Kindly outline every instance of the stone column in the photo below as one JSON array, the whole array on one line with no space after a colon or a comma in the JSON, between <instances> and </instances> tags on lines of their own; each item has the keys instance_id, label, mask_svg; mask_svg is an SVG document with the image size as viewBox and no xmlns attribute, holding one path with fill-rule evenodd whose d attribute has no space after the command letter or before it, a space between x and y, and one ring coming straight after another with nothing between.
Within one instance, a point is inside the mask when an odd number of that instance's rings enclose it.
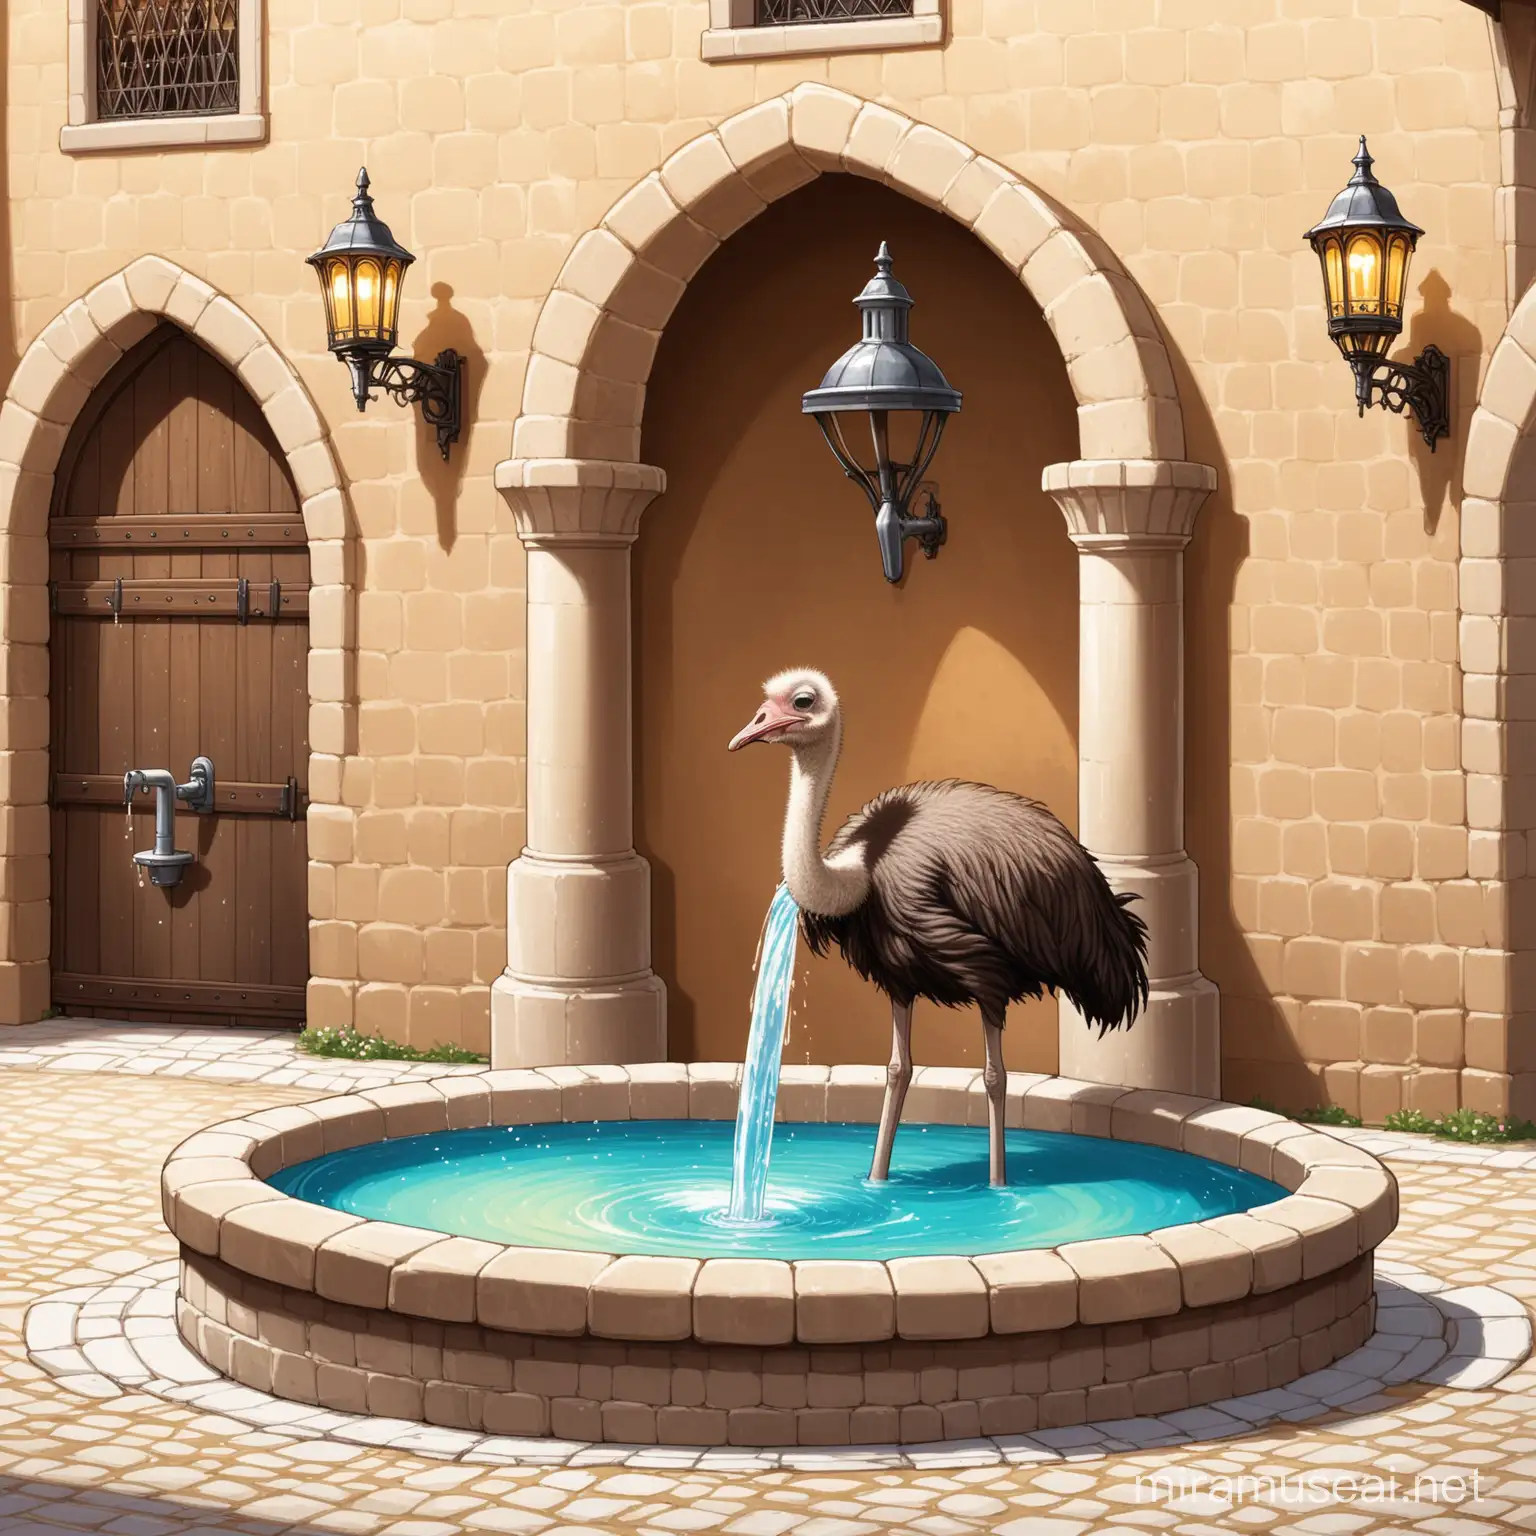
<instances>
[{"instance_id":1,"label":"stone column","mask_svg":"<svg viewBox=\"0 0 1536 1536\"><path fill-rule=\"evenodd\" d=\"M663 471L643 464L563 459L507 461L496 468L496 483L509 502L527 552L527 845L508 872L508 963L491 990L491 1046L493 1067L646 1062L666 1058L665 988L650 968L649 867L633 848L633 802L630 553L643 509L666 485Z\"/></svg>"},{"instance_id":2,"label":"stone column","mask_svg":"<svg viewBox=\"0 0 1536 1536\"><path fill-rule=\"evenodd\" d=\"M1047 466L1042 486L1060 505L1080 554L1079 835L1115 889L1139 894L1135 909L1148 925L1149 1006L1131 1029L1098 1036L1063 998L1060 1010L1060 1071L1065 1077L1219 1097L1220 1083L1219 994L1198 970L1198 872L1184 850L1184 774L1183 555L1199 508L1217 483L1210 466L1176 461L1083 460Z\"/></svg>"}]
</instances>

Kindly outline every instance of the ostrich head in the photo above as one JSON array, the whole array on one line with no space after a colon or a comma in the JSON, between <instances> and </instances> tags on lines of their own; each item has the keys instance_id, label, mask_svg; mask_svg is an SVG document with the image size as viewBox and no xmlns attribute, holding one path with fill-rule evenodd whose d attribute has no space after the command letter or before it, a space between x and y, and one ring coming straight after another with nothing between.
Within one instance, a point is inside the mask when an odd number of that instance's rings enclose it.
<instances>
[{"instance_id":1,"label":"ostrich head","mask_svg":"<svg viewBox=\"0 0 1536 1536\"><path fill-rule=\"evenodd\" d=\"M810 669L790 669L770 679L764 686L764 702L750 723L733 737L727 748L733 751L755 742L788 744L797 752L836 740L840 725L839 705L835 689L823 673Z\"/></svg>"}]
</instances>

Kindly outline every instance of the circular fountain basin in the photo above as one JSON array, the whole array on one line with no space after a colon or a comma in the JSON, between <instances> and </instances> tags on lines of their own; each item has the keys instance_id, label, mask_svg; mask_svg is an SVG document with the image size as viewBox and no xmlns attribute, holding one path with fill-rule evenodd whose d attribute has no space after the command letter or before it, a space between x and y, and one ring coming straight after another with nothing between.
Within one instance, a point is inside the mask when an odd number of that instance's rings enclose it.
<instances>
[{"instance_id":1,"label":"circular fountain basin","mask_svg":"<svg viewBox=\"0 0 1536 1536\"><path fill-rule=\"evenodd\" d=\"M1168 1148L1028 1129L1007 1132L1008 1186L990 1187L988 1135L984 1127L903 1124L888 1181L870 1182L872 1127L845 1123L783 1123L775 1129L764 1220L748 1224L730 1219L734 1127L730 1122L641 1120L463 1129L352 1148L280 1170L268 1182L287 1195L354 1215L504 1244L655 1256L881 1260L929 1255L975 1255L1137 1234L1254 1208L1282 1199L1288 1191L1252 1173Z\"/></svg>"},{"instance_id":2,"label":"circular fountain basin","mask_svg":"<svg viewBox=\"0 0 1536 1536\"><path fill-rule=\"evenodd\" d=\"M1371 1254L1396 1224L1396 1181L1375 1159L1339 1139L1266 1112L1185 1096L1012 1073L1008 1088L1010 1189L985 1187L986 1102L978 1071L918 1069L886 1188L864 1181L886 1080L880 1067L785 1068L769 1183L826 1229L780 1220L754 1234L722 1223L739 1066L650 1064L457 1075L262 1112L199 1132L172 1153L161 1180L166 1221L182 1245L179 1331L211 1365L249 1386L326 1407L511 1435L641 1443L767 1445L923 1442L1161 1413L1282 1385L1358 1348L1373 1327Z\"/></svg>"}]
</instances>

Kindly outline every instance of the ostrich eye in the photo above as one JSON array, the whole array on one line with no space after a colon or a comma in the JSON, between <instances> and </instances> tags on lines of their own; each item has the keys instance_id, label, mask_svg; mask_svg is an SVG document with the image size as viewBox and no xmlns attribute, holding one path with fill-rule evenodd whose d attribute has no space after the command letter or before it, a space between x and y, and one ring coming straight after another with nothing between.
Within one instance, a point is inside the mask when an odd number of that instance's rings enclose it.
<instances>
[{"instance_id":1,"label":"ostrich eye","mask_svg":"<svg viewBox=\"0 0 1536 1536\"><path fill-rule=\"evenodd\" d=\"M807 710L812 708L816 701L814 693L802 691L794 696L792 702L794 707L798 710Z\"/></svg>"}]
</instances>

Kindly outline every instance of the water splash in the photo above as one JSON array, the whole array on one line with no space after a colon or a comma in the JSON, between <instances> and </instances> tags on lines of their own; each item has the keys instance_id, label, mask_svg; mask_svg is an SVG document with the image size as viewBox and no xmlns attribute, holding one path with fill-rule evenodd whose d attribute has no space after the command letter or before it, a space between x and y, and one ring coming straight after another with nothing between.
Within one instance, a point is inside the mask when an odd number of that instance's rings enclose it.
<instances>
[{"instance_id":1,"label":"water splash","mask_svg":"<svg viewBox=\"0 0 1536 1536\"><path fill-rule=\"evenodd\" d=\"M734 1141L731 1199L726 1220L740 1225L763 1221L779 1079L800 912L786 885L779 885L769 906L759 946L750 1030L740 1089Z\"/></svg>"}]
</instances>

